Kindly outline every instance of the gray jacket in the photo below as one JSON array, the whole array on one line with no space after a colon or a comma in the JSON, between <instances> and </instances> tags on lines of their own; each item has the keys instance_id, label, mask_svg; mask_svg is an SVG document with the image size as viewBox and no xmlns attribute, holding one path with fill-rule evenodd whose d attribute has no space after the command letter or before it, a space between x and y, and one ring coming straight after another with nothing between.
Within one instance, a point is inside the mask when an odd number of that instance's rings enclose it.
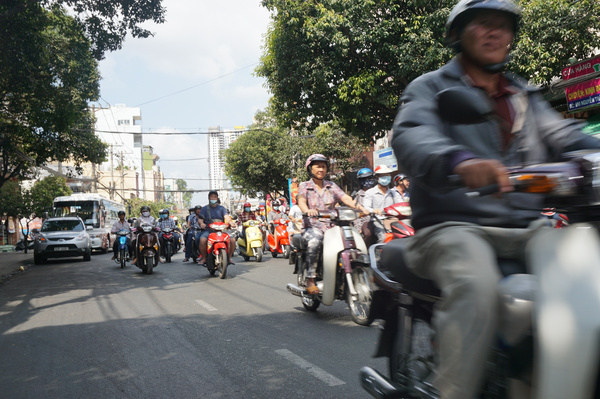
<instances>
[{"instance_id":1,"label":"gray jacket","mask_svg":"<svg viewBox=\"0 0 600 399\"><path fill-rule=\"evenodd\" d=\"M440 119L434 97L445 88L470 85L470 79L465 75L459 62L454 59L440 69L423 75L408 85L400 101L400 107L394 123L392 145L403 170L407 171L411 178L411 203L413 214L412 222L417 229L447 221L457 221L470 222L488 226L523 227L539 217L543 199L537 194L511 193L499 197L489 196L468 200L464 195L465 189L445 190L439 188L447 186L447 177L451 172L450 160L458 152L467 151L479 158L496 159L508 166L517 166L525 164L558 161L563 152L587 148L600 148L600 140L581 133L579 123L571 119L563 119L543 98L537 89L530 87L520 78L506 75L512 85L521 92L510 97L516 112L514 138L509 148L503 151L499 125L494 119L475 125L452 125Z\"/></svg>"}]
</instances>

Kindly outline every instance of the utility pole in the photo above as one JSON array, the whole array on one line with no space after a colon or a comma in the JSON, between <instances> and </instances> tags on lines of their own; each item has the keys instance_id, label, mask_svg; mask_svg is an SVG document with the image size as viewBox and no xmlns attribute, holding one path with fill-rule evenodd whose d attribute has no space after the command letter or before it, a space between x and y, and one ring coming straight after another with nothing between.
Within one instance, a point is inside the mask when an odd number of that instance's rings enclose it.
<instances>
[{"instance_id":1,"label":"utility pole","mask_svg":"<svg viewBox=\"0 0 600 399\"><path fill-rule=\"evenodd\" d=\"M125 197L124 192L124 185L125 173L123 161L123 151L121 151L120 154L120 162L121 182L121 197L123 200L123 202Z\"/></svg>"},{"instance_id":2,"label":"utility pole","mask_svg":"<svg viewBox=\"0 0 600 399\"><path fill-rule=\"evenodd\" d=\"M109 195L111 200L114 200L114 188L115 184L114 179L114 175L113 156L113 144L111 144L110 147L110 156L111 166L110 164L111 172L111 182L109 190L110 190Z\"/></svg>"}]
</instances>

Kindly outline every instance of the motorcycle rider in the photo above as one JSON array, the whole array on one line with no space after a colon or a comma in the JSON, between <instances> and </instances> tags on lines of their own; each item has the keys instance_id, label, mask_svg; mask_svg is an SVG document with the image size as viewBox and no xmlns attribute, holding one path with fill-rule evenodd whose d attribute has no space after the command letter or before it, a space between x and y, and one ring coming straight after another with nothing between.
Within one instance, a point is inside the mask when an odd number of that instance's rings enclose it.
<instances>
[{"instance_id":1,"label":"motorcycle rider","mask_svg":"<svg viewBox=\"0 0 600 399\"><path fill-rule=\"evenodd\" d=\"M162 230L166 228L170 228L173 229L174 242L175 246L175 250L178 250L179 236L176 230L178 227L175 221L169 217L170 213L168 209L164 208L159 211L159 218L157 222L157 227L161 230L159 233L159 239L161 250L161 256L164 257L164 238Z\"/></svg>"},{"instance_id":2,"label":"motorcycle rider","mask_svg":"<svg viewBox=\"0 0 600 399\"><path fill-rule=\"evenodd\" d=\"M377 178L377 185L366 191L363 205L368 211L377 214L381 214L386 207L402 201L402 198L396 190L388 188L391 182L391 174L395 171L386 165L381 165L376 167L374 173ZM371 220L367 223L363 224L362 231L367 247L377 242L384 242L386 231L389 227L391 221L386 219L382 222L386 226L382 226L378 223L374 223Z\"/></svg>"},{"instance_id":3,"label":"motorcycle rider","mask_svg":"<svg viewBox=\"0 0 600 399\"><path fill-rule=\"evenodd\" d=\"M544 101L542 95L519 77L502 72L509 59L509 52L520 21L521 9L511 0L462 0L452 9L446 25L446 38L458 55L438 70L423 75L409 84L400 99L400 107L394 123L392 144L396 157L412 179L411 192L412 222L418 233L408 243L406 255L407 264L416 274L434 281L442 293L443 300L435 311L433 321L435 328L439 363L433 383L442 398L474 398L480 387L487 356L492 345L498 322L497 312L499 301L497 283L501 277L498 268L497 257L525 257L525 247L532 235L539 231L537 220L542 206L540 197L536 194L514 192L507 174L506 166L556 161L559 154L573 150L600 147L600 141L582 133L573 120L565 120ZM453 125L441 119L434 98L440 91L451 87L470 87L484 91L495 106L496 118L472 125ZM463 189L440 190L452 174L459 175L466 187L473 189L497 183L501 194L467 199Z\"/></svg>"},{"instance_id":4,"label":"motorcycle rider","mask_svg":"<svg viewBox=\"0 0 600 399\"><path fill-rule=\"evenodd\" d=\"M251 203L247 202L243 204L243 212L242 212L238 215L238 219L240 223L242 229L240 234L245 243L246 238L246 231L245 233L246 228L247 227L243 226L243 223L249 220L257 220L256 217L255 213L251 211Z\"/></svg>"},{"instance_id":5,"label":"motorcycle rider","mask_svg":"<svg viewBox=\"0 0 600 399\"><path fill-rule=\"evenodd\" d=\"M394 188L400 195L403 202L410 202L410 195L408 190L409 184L409 180L407 175L401 173L395 176L393 180L394 184Z\"/></svg>"},{"instance_id":6,"label":"motorcycle rider","mask_svg":"<svg viewBox=\"0 0 600 399\"><path fill-rule=\"evenodd\" d=\"M134 228L138 229L141 225L145 224L149 224L155 227L155 218L151 215L151 211L149 206L143 205L140 210L141 216L135 220ZM132 240L132 245L135 250L136 255L134 260L133 258L132 264L135 265L137 261L137 233Z\"/></svg>"},{"instance_id":7,"label":"motorcycle rider","mask_svg":"<svg viewBox=\"0 0 600 399\"><path fill-rule=\"evenodd\" d=\"M311 180L300 183L298 194L298 204L303 213L310 217L305 219L305 226L302 236L306 246L306 256L308 265L306 283L307 293L318 294L319 290L315 283L316 269L325 231L331 227L331 223L317 220L319 210L327 210L334 209L339 202L347 206L364 212L368 212L362 205L356 204L352 197L345 193L334 183L325 179L328 172L329 164L328 158L321 154L313 154L306 159L305 167Z\"/></svg>"},{"instance_id":8,"label":"motorcycle rider","mask_svg":"<svg viewBox=\"0 0 600 399\"><path fill-rule=\"evenodd\" d=\"M358 204L364 205L364 200L366 193L366 191L374 187L377 181L374 178L374 172L369 168L361 168L357 173L357 177L360 188L360 190L354 193L353 198Z\"/></svg>"},{"instance_id":9,"label":"motorcycle rider","mask_svg":"<svg viewBox=\"0 0 600 399\"><path fill-rule=\"evenodd\" d=\"M279 200L275 200L272 204L272 211L268 213L267 220L271 234L274 234L275 229L274 226L273 221L277 219L280 219L289 220L289 219L288 215L280 211L282 206L280 201Z\"/></svg>"},{"instance_id":10,"label":"motorcycle rider","mask_svg":"<svg viewBox=\"0 0 600 399\"><path fill-rule=\"evenodd\" d=\"M185 250L185 254L183 262L188 262L192 254L194 244L199 245L200 236L206 227L206 225L204 222L204 218L201 214L202 206L198 205L192 208L194 212L189 215L187 221L188 233L186 239Z\"/></svg>"},{"instance_id":11,"label":"motorcycle rider","mask_svg":"<svg viewBox=\"0 0 600 399\"><path fill-rule=\"evenodd\" d=\"M209 201L209 205L202 208L200 215L204 220L207 226L212 223L218 221L222 221L230 225L234 224L226 208L220 205L219 202L218 192L213 190L209 192L208 197ZM207 250L208 237L210 233L210 229L206 229L199 235L199 248L203 259L199 262L202 266L206 264ZM235 249L235 241L232 234L230 236L229 250L228 259L228 264L231 265L235 264L232 260Z\"/></svg>"},{"instance_id":12,"label":"motorcycle rider","mask_svg":"<svg viewBox=\"0 0 600 399\"><path fill-rule=\"evenodd\" d=\"M126 230L129 231L126 242L130 260L133 256L132 255L131 230L132 232L131 226L125 218L125 211L120 210L118 213L119 220L115 221L111 229L111 233L115 234L116 233L122 230ZM116 259L118 254L119 240L115 239L113 246L113 250L114 254L112 260Z\"/></svg>"}]
</instances>

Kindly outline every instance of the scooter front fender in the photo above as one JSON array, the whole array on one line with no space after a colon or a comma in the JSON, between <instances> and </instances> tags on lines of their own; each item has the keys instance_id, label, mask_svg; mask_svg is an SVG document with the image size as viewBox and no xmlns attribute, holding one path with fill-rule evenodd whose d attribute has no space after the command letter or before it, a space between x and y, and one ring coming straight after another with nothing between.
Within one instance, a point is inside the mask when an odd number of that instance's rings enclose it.
<instances>
[{"instance_id":1,"label":"scooter front fender","mask_svg":"<svg viewBox=\"0 0 600 399\"><path fill-rule=\"evenodd\" d=\"M322 294L321 302L325 305L332 305L335 299L337 262L339 253L347 248L355 248L366 254L367 250L366 246L359 232L353 227L345 227L345 229L339 226L334 226L326 231L323 240L323 286L321 290Z\"/></svg>"}]
</instances>

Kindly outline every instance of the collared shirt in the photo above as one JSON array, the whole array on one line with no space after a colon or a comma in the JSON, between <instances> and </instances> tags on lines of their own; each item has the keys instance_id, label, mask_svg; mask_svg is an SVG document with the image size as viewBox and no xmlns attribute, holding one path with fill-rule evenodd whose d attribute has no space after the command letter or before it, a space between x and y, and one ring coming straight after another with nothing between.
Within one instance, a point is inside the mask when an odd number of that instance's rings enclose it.
<instances>
[{"instance_id":1,"label":"collared shirt","mask_svg":"<svg viewBox=\"0 0 600 399\"><path fill-rule=\"evenodd\" d=\"M153 216L143 217L145 216L141 216L136 220L135 225L137 227L141 226L143 224L149 224L153 226L155 225L155 219Z\"/></svg>"},{"instance_id":2,"label":"collared shirt","mask_svg":"<svg viewBox=\"0 0 600 399\"><path fill-rule=\"evenodd\" d=\"M272 211L270 212L269 212L267 220L269 223L273 221L273 220L280 219L289 220L289 218L286 213L280 212Z\"/></svg>"},{"instance_id":3,"label":"collared shirt","mask_svg":"<svg viewBox=\"0 0 600 399\"><path fill-rule=\"evenodd\" d=\"M409 202L410 200L410 194L405 189L404 193L402 193L396 188L398 187L394 187L392 190L398 191L397 192L400 196L404 202Z\"/></svg>"},{"instance_id":4,"label":"collared shirt","mask_svg":"<svg viewBox=\"0 0 600 399\"><path fill-rule=\"evenodd\" d=\"M327 210L334 209L336 204L341 203L341 199L346 195L336 184L330 181L323 181L323 190L319 193L318 188L312 179L308 181L300 183L299 188L298 195L305 197L309 209L322 210ZM331 226L330 222L326 223L320 221L316 218L305 219L308 223L303 227L312 227L317 228L323 231L327 229Z\"/></svg>"},{"instance_id":5,"label":"collared shirt","mask_svg":"<svg viewBox=\"0 0 600 399\"><path fill-rule=\"evenodd\" d=\"M131 232L131 228L127 220L122 221L118 220L112 224L111 233L116 233L121 230L126 230L130 232ZM130 236L129 234L128 237Z\"/></svg>"},{"instance_id":6,"label":"collared shirt","mask_svg":"<svg viewBox=\"0 0 600 399\"><path fill-rule=\"evenodd\" d=\"M388 188L385 193L382 192L378 185L366 191L365 198L363 205L366 208L370 211L377 209L383 210L386 207L402 201L402 198L397 190Z\"/></svg>"},{"instance_id":7,"label":"collared shirt","mask_svg":"<svg viewBox=\"0 0 600 399\"><path fill-rule=\"evenodd\" d=\"M243 223L249 220L257 220L254 212L243 212L239 214L238 219L240 223Z\"/></svg>"},{"instance_id":8,"label":"collared shirt","mask_svg":"<svg viewBox=\"0 0 600 399\"><path fill-rule=\"evenodd\" d=\"M168 218L164 219L159 219L157 223L157 227L161 228L159 229L170 228L174 229L178 227L177 226L176 222L172 219L171 218Z\"/></svg>"}]
</instances>

